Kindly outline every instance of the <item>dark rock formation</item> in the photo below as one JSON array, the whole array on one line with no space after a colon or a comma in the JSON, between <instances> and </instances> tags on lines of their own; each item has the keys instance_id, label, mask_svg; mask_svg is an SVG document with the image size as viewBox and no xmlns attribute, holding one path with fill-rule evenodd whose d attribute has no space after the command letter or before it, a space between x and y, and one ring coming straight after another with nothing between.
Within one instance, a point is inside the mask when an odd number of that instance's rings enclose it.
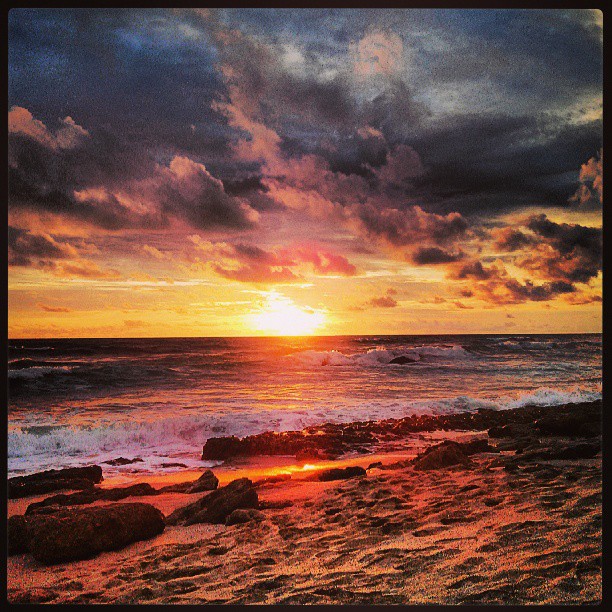
<instances>
[{"instance_id":1,"label":"dark rock formation","mask_svg":"<svg viewBox=\"0 0 612 612\"><path fill-rule=\"evenodd\" d=\"M462 445L451 441L445 441L429 448L415 458L412 463L415 470L426 470L439 469L454 465L458 465L469 466L469 460L462 447Z\"/></svg>"},{"instance_id":2,"label":"dark rock formation","mask_svg":"<svg viewBox=\"0 0 612 612\"><path fill-rule=\"evenodd\" d=\"M102 470L100 466L93 465L84 467L70 468L59 470L50 470L29 475L16 477L8 479L8 498L13 499L65 489L81 490L91 488L96 484L102 481Z\"/></svg>"},{"instance_id":3,"label":"dark rock formation","mask_svg":"<svg viewBox=\"0 0 612 612\"><path fill-rule=\"evenodd\" d=\"M388 362L390 364L397 364L402 365L415 363L419 361L418 359L414 359L407 356L402 355L397 357L393 359Z\"/></svg>"},{"instance_id":4,"label":"dark rock formation","mask_svg":"<svg viewBox=\"0 0 612 612\"><path fill-rule=\"evenodd\" d=\"M157 495L158 491L146 483L142 483L122 488L102 489L97 487L92 489L71 494L61 494L50 497L38 502L30 504L26 510L25 514L28 515L43 507L82 505L92 503L99 500L110 501L118 501L133 496L142 496Z\"/></svg>"},{"instance_id":5,"label":"dark rock formation","mask_svg":"<svg viewBox=\"0 0 612 612\"><path fill-rule=\"evenodd\" d=\"M253 521L259 522L265 520L265 515L257 509L235 509L226 519L225 524L229 526L246 523Z\"/></svg>"},{"instance_id":6,"label":"dark rock formation","mask_svg":"<svg viewBox=\"0 0 612 612\"><path fill-rule=\"evenodd\" d=\"M544 430L549 431L545 417L562 422L567 418L572 423L573 435L591 435L601 430L602 401L556 406L530 406L507 410L481 409L477 411L443 415L413 415L400 419L333 424L329 423L307 428L303 430L277 433L269 432L243 438L231 437L210 438L203 447L202 459L227 459L240 456L281 455L297 455L306 458L333 458L349 451L367 452L372 445L381 441L400 438L413 433L438 430L451 431L480 431L489 430L490 437L518 437L527 438L542 434ZM558 431L569 431L569 427L559 426Z\"/></svg>"},{"instance_id":7,"label":"dark rock formation","mask_svg":"<svg viewBox=\"0 0 612 612\"><path fill-rule=\"evenodd\" d=\"M113 466L120 466L127 465L139 462L143 462L144 460L138 457L133 459L129 459L122 457L103 462L105 464Z\"/></svg>"},{"instance_id":8,"label":"dark rock formation","mask_svg":"<svg viewBox=\"0 0 612 612\"><path fill-rule=\"evenodd\" d=\"M133 542L148 539L162 532L165 526L163 514L152 505L140 503L129 503L90 508L65 509L43 508L27 516L15 516L10 518L8 524L10 554L25 552L31 552L35 559L45 564L52 564L75 560L90 558L101 552L119 549Z\"/></svg>"},{"instance_id":9,"label":"dark rock formation","mask_svg":"<svg viewBox=\"0 0 612 612\"><path fill-rule=\"evenodd\" d=\"M356 477L365 476L367 473L365 469L358 466L350 466L352 467L340 468L334 468L322 471L318 475L318 481L328 481L341 480Z\"/></svg>"},{"instance_id":10,"label":"dark rock formation","mask_svg":"<svg viewBox=\"0 0 612 612\"><path fill-rule=\"evenodd\" d=\"M258 509L259 503L257 493L251 480L247 478L240 478L204 496L195 502L174 511L167 519L167 525L189 525L197 523L224 523L226 519L234 510L251 508Z\"/></svg>"},{"instance_id":11,"label":"dark rock formation","mask_svg":"<svg viewBox=\"0 0 612 612\"><path fill-rule=\"evenodd\" d=\"M206 470L197 480L188 482L165 486L158 490L159 493L167 493L171 492L188 493L188 494L214 490L218 487L218 480L211 470Z\"/></svg>"}]
</instances>

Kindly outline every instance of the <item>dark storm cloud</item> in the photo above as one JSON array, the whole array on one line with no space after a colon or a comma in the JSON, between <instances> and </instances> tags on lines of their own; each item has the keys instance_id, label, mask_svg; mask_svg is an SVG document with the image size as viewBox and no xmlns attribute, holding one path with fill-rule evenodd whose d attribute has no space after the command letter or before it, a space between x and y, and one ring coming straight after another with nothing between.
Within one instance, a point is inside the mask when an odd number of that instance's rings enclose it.
<instances>
[{"instance_id":1,"label":"dark storm cloud","mask_svg":"<svg viewBox=\"0 0 612 612\"><path fill-rule=\"evenodd\" d=\"M425 265L451 263L457 261L463 257L462 253L453 254L437 247L430 247L428 248L420 248L412 254L411 258L412 262L418 265Z\"/></svg>"}]
</instances>

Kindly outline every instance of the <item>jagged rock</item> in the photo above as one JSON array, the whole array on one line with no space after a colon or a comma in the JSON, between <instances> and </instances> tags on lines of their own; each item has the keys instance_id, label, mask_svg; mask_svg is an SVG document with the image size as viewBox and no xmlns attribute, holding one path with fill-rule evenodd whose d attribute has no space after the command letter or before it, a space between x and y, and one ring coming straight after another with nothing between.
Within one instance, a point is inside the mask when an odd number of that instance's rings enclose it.
<instances>
[{"instance_id":1,"label":"jagged rock","mask_svg":"<svg viewBox=\"0 0 612 612\"><path fill-rule=\"evenodd\" d=\"M197 480L188 482L165 486L158 490L159 493L179 492L188 494L214 490L218 487L218 480L211 470L205 470Z\"/></svg>"},{"instance_id":2,"label":"jagged rock","mask_svg":"<svg viewBox=\"0 0 612 612\"><path fill-rule=\"evenodd\" d=\"M411 358L407 356L403 355L394 358L387 363L392 364L397 364L402 365L415 363L419 361L418 359Z\"/></svg>"},{"instance_id":3,"label":"jagged rock","mask_svg":"<svg viewBox=\"0 0 612 612\"><path fill-rule=\"evenodd\" d=\"M470 464L468 457L463 450L462 445L451 441L446 441L429 448L415 458L412 463L415 470L426 470L439 469L454 465L462 465L466 467Z\"/></svg>"},{"instance_id":4,"label":"jagged rock","mask_svg":"<svg viewBox=\"0 0 612 612\"><path fill-rule=\"evenodd\" d=\"M162 532L165 526L163 514L152 505L141 503L130 503L88 508L75 508L71 509L43 508L27 516L14 516L9 519L9 549L13 555L19 552L31 552L35 559L45 564L52 564L81 559L90 558L101 552L119 549L133 542L148 539Z\"/></svg>"},{"instance_id":5,"label":"jagged rock","mask_svg":"<svg viewBox=\"0 0 612 612\"><path fill-rule=\"evenodd\" d=\"M365 476L367 473L364 468L357 466L350 466L352 467L340 468L334 468L320 472L318 475L318 480L323 481L328 481L341 480L356 477Z\"/></svg>"},{"instance_id":6,"label":"jagged rock","mask_svg":"<svg viewBox=\"0 0 612 612\"><path fill-rule=\"evenodd\" d=\"M253 521L262 521L265 519L265 515L257 509L236 509L227 517L225 522L226 526L231 526L231 525L247 523Z\"/></svg>"},{"instance_id":7,"label":"jagged rock","mask_svg":"<svg viewBox=\"0 0 612 612\"><path fill-rule=\"evenodd\" d=\"M152 486L147 483L140 483L126 487L107 489L96 488L71 494L61 494L50 497L38 502L30 504L27 508L25 514L28 515L40 508L52 506L68 506L89 504L99 500L112 501L118 501L127 497L156 495L159 493Z\"/></svg>"},{"instance_id":8,"label":"jagged rock","mask_svg":"<svg viewBox=\"0 0 612 612\"><path fill-rule=\"evenodd\" d=\"M167 519L167 525L189 525L197 523L224 523L227 516L237 509L253 508L258 509L259 503L258 496L251 480L247 478L240 478L204 496L195 502L174 511Z\"/></svg>"},{"instance_id":9,"label":"jagged rock","mask_svg":"<svg viewBox=\"0 0 612 612\"><path fill-rule=\"evenodd\" d=\"M585 426L589 430L599 428L600 432L600 421L592 421L589 414L581 414L578 410L574 413L558 415L549 415L535 421L535 426L542 435L562 436L573 437L579 436L581 428Z\"/></svg>"},{"instance_id":10,"label":"jagged rock","mask_svg":"<svg viewBox=\"0 0 612 612\"><path fill-rule=\"evenodd\" d=\"M91 466L70 468L58 470L50 470L29 475L16 477L8 479L8 498L13 499L65 489L81 490L91 488L96 484L102 481L102 468L96 465Z\"/></svg>"},{"instance_id":11,"label":"jagged rock","mask_svg":"<svg viewBox=\"0 0 612 612\"><path fill-rule=\"evenodd\" d=\"M141 462L144 460L138 457L133 459L129 459L122 457L117 458L102 463L107 464L113 466L121 466Z\"/></svg>"}]
</instances>

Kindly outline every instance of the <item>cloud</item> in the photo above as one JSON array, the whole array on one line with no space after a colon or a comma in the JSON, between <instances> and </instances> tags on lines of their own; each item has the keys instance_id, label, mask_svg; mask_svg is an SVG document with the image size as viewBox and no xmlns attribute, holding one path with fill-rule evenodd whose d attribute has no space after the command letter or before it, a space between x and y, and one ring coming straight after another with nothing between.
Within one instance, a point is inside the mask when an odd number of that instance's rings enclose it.
<instances>
[{"instance_id":1,"label":"cloud","mask_svg":"<svg viewBox=\"0 0 612 612\"><path fill-rule=\"evenodd\" d=\"M8 114L8 128L9 134L20 134L31 138L53 150L66 149L72 149L79 145L82 139L89 136L89 132L79 125L69 116L65 117L62 121L61 126L53 135L41 121L34 119L33 115L25 108L17 106L13 106Z\"/></svg>"},{"instance_id":2,"label":"cloud","mask_svg":"<svg viewBox=\"0 0 612 612\"><path fill-rule=\"evenodd\" d=\"M370 306L378 308L393 308L398 306L398 302L393 298L389 296L382 296L380 297L376 297L371 299L368 303Z\"/></svg>"},{"instance_id":3,"label":"cloud","mask_svg":"<svg viewBox=\"0 0 612 612\"><path fill-rule=\"evenodd\" d=\"M57 313L67 313L72 312L72 309L66 307L54 306L38 303L39 308L40 308L46 312Z\"/></svg>"},{"instance_id":4,"label":"cloud","mask_svg":"<svg viewBox=\"0 0 612 612\"><path fill-rule=\"evenodd\" d=\"M574 195L570 198L570 202L575 203L584 208L595 208L603 204L603 148L601 148L598 157L591 157L588 162L582 165L579 176L580 186Z\"/></svg>"},{"instance_id":5,"label":"cloud","mask_svg":"<svg viewBox=\"0 0 612 612\"><path fill-rule=\"evenodd\" d=\"M541 240L540 244L521 259L516 261L516 265L532 272L542 278L570 282L586 283L590 280L597 277L602 268L602 229L582 226L578 224L556 223L548 219L545 214L533 216L525 224Z\"/></svg>"},{"instance_id":6,"label":"cloud","mask_svg":"<svg viewBox=\"0 0 612 612\"><path fill-rule=\"evenodd\" d=\"M212 268L216 273L226 278L242 282L263 283L286 283L303 281L304 275L309 269L317 276L354 276L357 271L355 266L349 262L347 258L315 243L303 243L267 250L254 244L240 243L214 242L203 240L198 234L189 238L199 252L204 253Z\"/></svg>"},{"instance_id":7,"label":"cloud","mask_svg":"<svg viewBox=\"0 0 612 612\"><path fill-rule=\"evenodd\" d=\"M392 32L379 30L375 30L368 33L353 46L354 61L353 68L357 76L361 78L377 75L391 75L401 70L402 66L403 43L400 37Z\"/></svg>"},{"instance_id":8,"label":"cloud","mask_svg":"<svg viewBox=\"0 0 612 612\"><path fill-rule=\"evenodd\" d=\"M414 252L411 257L412 262L418 265L431 265L455 262L459 260L464 256L461 252L453 254L437 247L421 247Z\"/></svg>"},{"instance_id":9,"label":"cloud","mask_svg":"<svg viewBox=\"0 0 612 612\"><path fill-rule=\"evenodd\" d=\"M10 266L31 266L35 260L63 259L76 257L78 253L77 249L72 245L66 242L60 242L48 234L33 234L27 230L9 226L8 229L8 245L9 251L8 260Z\"/></svg>"}]
</instances>

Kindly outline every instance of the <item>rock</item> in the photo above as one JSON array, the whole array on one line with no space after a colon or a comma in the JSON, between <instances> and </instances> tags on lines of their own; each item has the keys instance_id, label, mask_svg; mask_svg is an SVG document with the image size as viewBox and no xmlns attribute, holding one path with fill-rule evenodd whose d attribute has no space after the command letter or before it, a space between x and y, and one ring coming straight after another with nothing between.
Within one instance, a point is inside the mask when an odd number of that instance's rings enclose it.
<instances>
[{"instance_id":1,"label":"rock","mask_svg":"<svg viewBox=\"0 0 612 612\"><path fill-rule=\"evenodd\" d=\"M16 477L8 479L8 498L13 499L65 489L81 490L91 488L96 484L102 481L102 470L101 466L93 466L70 468L59 470L50 470L29 475Z\"/></svg>"},{"instance_id":2,"label":"rock","mask_svg":"<svg viewBox=\"0 0 612 612\"><path fill-rule=\"evenodd\" d=\"M186 493L188 494L214 490L218 487L218 480L211 470L206 470L197 480L165 486L158 490L159 493L167 493L171 492Z\"/></svg>"},{"instance_id":3,"label":"rock","mask_svg":"<svg viewBox=\"0 0 612 612\"><path fill-rule=\"evenodd\" d=\"M357 466L350 466L352 467L340 468L334 468L322 471L318 475L318 481L330 481L347 479L349 478L365 476L367 473L364 468Z\"/></svg>"},{"instance_id":4,"label":"rock","mask_svg":"<svg viewBox=\"0 0 612 612\"><path fill-rule=\"evenodd\" d=\"M44 564L51 564L90 558L101 552L120 549L133 542L148 539L162 532L165 526L163 514L152 505L141 503L130 503L88 508L66 509L44 508L27 516L13 517L9 521L9 549L13 551L31 552L35 559Z\"/></svg>"},{"instance_id":5,"label":"rock","mask_svg":"<svg viewBox=\"0 0 612 612\"><path fill-rule=\"evenodd\" d=\"M218 479L211 470L206 470L196 481L192 483L192 486L188 489L187 493L196 493L205 491L209 491L217 489L219 483Z\"/></svg>"},{"instance_id":6,"label":"rock","mask_svg":"<svg viewBox=\"0 0 612 612\"><path fill-rule=\"evenodd\" d=\"M582 414L578 411L569 414L549 415L535 421L535 427L539 430L540 434L545 435L574 437L578 436L582 426L586 426L590 428L593 421L589 420L590 414ZM598 421L594 423L595 427L600 423Z\"/></svg>"},{"instance_id":7,"label":"rock","mask_svg":"<svg viewBox=\"0 0 612 612\"><path fill-rule=\"evenodd\" d=\"M531 437L535 432L534 427L530 425L515 423L509 423L502 426L495 426L489 429L488 432L489 437L496 438L510 438Z\"/></svg>"},{"instance_id":8,"label":"rock","mask_svg":"<svg viewBox=\"0 0 612 612\"><path fill-rule=\"evenodd\" d=\"M189 467L185 464L176 462L171 462L169 463L162 463L161 466L163 468L172 468L177 467L181 468L185 468Z\"/></svg>"},{"instance_id":9,"label":"rock","mask_svg":"<svg viewBox=\"0 0 612 612\"><path fill-rule=\"evenodd\" d=\"M590 422L582 423L579 427L577 432L579 436L584 437L596 437L602 435L602 423L599 421L592 421Z\"/></svg>"},{"instance_id":10,"label":"rock","mask_svg":"<svg viewBox=\"0 0 612 612\"><path fill-rule=\"evenodd\" d=\"M225 522L226 526L231 526L231 525L247 523L253 521L262 521L266 518L263 513L256 509L236 509L227 517Z\"/></svg>"},{"instance_id":11,"label":"rock","mask_svg":"<svg viewBox=\"0 0 612 612\"><path fill-rule=\"evenodd\" d=\"M239 455L243 447L241 439L235 436L228 436L226 437L214 437L207 440L203 448L202 457L201 455L202 460L219 459L227 459Z\"/></svg>"},{"instance_id":12,"label":"rock","mask_svg":"<svg viewBox=\"0 0 612 612\"><path fill-rule=\"evenodd\" d=\"M138 457L133 459L129 459L122 457L103 462L105 464L113 466L121 466L135 463L140 462L144 460Z\"/></svg>"},{"instance_id":13,"label":"rock","mask_svg":"<svg viewBox=\"0 0 612 612\"><path fill-rule=\"evenodd\" d=\"M8 536L8 556L25 553L29 551L29 541L26 516L21 515L15 515L8 518L7 526Z\"/></svg>"},{"instance_id":14,"label":"rock","mask_svg":"<svg viewBox=\"0 0 612 612\"><path fill-rule=\"evenodd\" d=\"M250 508L258 509L259 503L258 496L251 480L247 478L240 478L204 496L195 502L174 511L167 519L167 525L189 525L197 523L224 523L226 518L235 510Z\"/></svg>"},{"instance_id":15,"label":"rock","mask_svg":"<svg viewBox=\"0 0 612 612\"><path fill-rule=\"evenodd\" d=\"M43 507L81 505L92 503L99 500L112 501L118 501L133 496L139 496L158 495L157 491L147 483L139 483L128 487L107 489L96 488L71 494L61 494L50 497L38 502L30 504L27 508L25 514L27 515Z\"/></svg>"},{"instance_id":16,"label":"rock","mask_svg":"<svg viewBox=\"0 0 612 612\"><path fill-rule=\"evenodd\" d=\"M418 359L415 359L404 355L396 357L388 362L390 364L397 364L401 365L410 364L418 362Z\"/></svg>"},{"instance_id":17,"label":"rock","mask_svg":"<svg viewBox=\"0 0 612 612\"><path fill-rule=\"evenodd\" d=\"M586 459L595 457L601 450L601 444L597 442L576 442L578 443L560 444L554 446L541 448L525 451L514 460L521 463L536 460L565 460Z\"/></svg>"},{"instance_id":18,"label":"rock","mask_svg":"<svg viewBox=\"0 0 612 612\"><path fill-rule=\"evenodd\" d=\"M451 441L446 441L429 448L415 458L412 463L415 470L426 470L439 469L454 465L462 465L466 467L469 465L469 459L462 449L462 445Z\"/></svg>"},{"instance_id":19,"label":"rock","mask_svg":"<svg viewBox=\"0 0 612 612\"><path fill-rule=\"evenodd\" d=\"M377 462L371 463L367 468L368 471L372 469L381 468L382 468L383 465L381 461L379 461Z\"/></svg>"},{"instance_id":20,"label":"rock","mask_svg":"<svg viewBox=\"0 0 612 612\"><path fill-rule=\"evenodd\" d=\"M497 449L489 445L487 438L479 438L481 439L476 439L469 442L459 443L460 447L464 454L468 456L473 454L482 453L493 453L498 452Z\"/></svg>"}]
</instances>

